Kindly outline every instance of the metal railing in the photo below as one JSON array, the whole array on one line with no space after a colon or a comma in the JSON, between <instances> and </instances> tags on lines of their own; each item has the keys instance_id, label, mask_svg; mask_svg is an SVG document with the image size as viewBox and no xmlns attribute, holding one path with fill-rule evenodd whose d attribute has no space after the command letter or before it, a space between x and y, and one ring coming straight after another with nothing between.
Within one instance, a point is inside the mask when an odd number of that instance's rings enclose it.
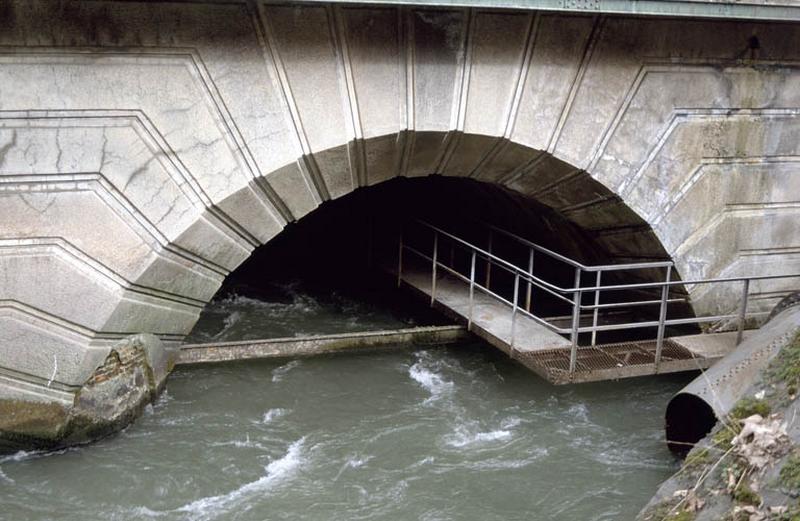
<instances>
[{"instance_id":1,"label":"metal railing","mask_svg":"<svg viewBox=\"0 0 800 521\"><path fill-rule=\"evenodd\" d=\"M476 289L511 307L509 345L512 355L515 351L517 316L521 314L556 333L569 336L571 344L569 370L572 374L576 368L579 335L587 333L591 334L591 347L596 345L598 332L630 330L640 328L656 328L655 365L657 369L661 361L666 327L706 323L737 320L737 346L741 341L747 318L766 315L770 312L747 313L751 282L795 278L800 281L800 274L685 280L672 280L674 262L664 261L601 265L585 265L495 226L487 225L489 231L486 249L481 248L436 226L423 221L414 221L417 225L432 232L432 253L428 254L404 241L404 230L401 229L398 248L397 285L401 286L403 279L404 252L409 252L424 260L431 261L431 306L436 300L438 275L441 270L469 284L468 328L472 328ZM667 319L669 304L688 301L687 297L669 298L670 288L691 285L725 284L723 283L742 283L742 289L737 313L708 316ZM570 328L560 327L533 312L532 293L535 287L571 307ZM574 268L574 280L572 287L563 287L534 275L534 268L537 252ZM658 320L653 320L612 324L599 324L599 311L642 306L659 306ZM664 281L623 284L601 285L604 273L661 268L665 273ZM526 269L493 254L494 234L501 234L527 247L529 251ZM628 292L654 289L660 296L656 299L634 300L601 303L601 293L606 292ZM513 276L512 296L510 300L491 288L492 268L498 268ZM454 253L456 246L468 252L469 261L468 276L454 267ZM451 241L450 266L440 260L441 239ZM594 273L594 286L582 287L583 273ZM591 326L581 326L581 311L591 311ZM477 264L479 260L486 264L482 281L477 279ZM525 305L520 304L520 283L526 285ZM593 295L592 304L583 304L584 295Z\"/></svg>"}]
</instances>

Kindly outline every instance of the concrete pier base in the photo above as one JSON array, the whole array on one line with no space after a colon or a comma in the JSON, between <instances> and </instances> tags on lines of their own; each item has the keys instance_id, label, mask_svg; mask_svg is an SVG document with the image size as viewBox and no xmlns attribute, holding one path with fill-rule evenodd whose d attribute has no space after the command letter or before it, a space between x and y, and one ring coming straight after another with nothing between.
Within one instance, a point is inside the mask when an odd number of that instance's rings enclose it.
<instances>
[{"instance_id":1,"label":"concrete pier base","mask_svg":"<svg viewBox=\"0 0 800 521\"><path fill-rule=\"evenodd\" d=\"M112 347L104 361L72 396L72 400L56 401L45 398L37 400L37 394L29 393L0 398L0 454L20 450L51 450L92 441L109 435L125 427L138 417L146 405L153 403L163 389L168 375L177 360L177 351L166 348L154 335L135 335Z\"/></svg>"}]
</instances>

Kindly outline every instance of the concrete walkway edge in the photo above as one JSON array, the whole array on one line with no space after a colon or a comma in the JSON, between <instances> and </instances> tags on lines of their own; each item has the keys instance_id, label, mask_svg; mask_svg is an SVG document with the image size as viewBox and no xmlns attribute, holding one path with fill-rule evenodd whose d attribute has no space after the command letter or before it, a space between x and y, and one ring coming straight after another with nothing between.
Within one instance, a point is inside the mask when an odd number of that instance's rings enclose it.
<instances>
[{"instance_id":1,"label":"concrete walkway edge","mask_svg":"<svg viewBox=\"0 0 800 521\"><path fill-rule=\"evenodd\" d=\"M229 361L309 356L386 347L398 347L402 348L415 345L449 344L468 339L470 335L463 326L428 326L394 330L372 331L303 337L296 337L183 345L180 350L180 356L177 365L225 362Z\"/></svg>"}]
</instances>

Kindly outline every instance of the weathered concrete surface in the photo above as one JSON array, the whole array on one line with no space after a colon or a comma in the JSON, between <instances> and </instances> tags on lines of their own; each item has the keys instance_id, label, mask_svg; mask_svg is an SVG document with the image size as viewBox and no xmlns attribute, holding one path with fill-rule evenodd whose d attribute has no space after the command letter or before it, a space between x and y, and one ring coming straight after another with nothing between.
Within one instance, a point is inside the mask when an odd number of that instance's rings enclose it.
<instances>
[{"instance_id":1,"label":"weathered concrete surface","mask_svg":"<svg viewBox=\"0 0 800 521\"><path fill-rule=\"evenodd\" d=\"M733 351L736 347L737 331L729 331L731 332L711 333L692 335L671 336L670 339L690 351L698 357L716 359L724 357ZM757 331L743 331L743 339L747 339Z\"/></svg>"},{"instance_id":2,"label":"weathered concrete surface","mask_svg":"<svg viewBox=\"0 0 800 521\"><path fill-rule=\"evenodd\" d=\"M72 2L7 0L0 3L0 396L27 402L68 404L118 341L136 333L153 333L166 345L179 344L226 275L289 223L311 212L324 201L397 176L443 175L469 177L504 186L549 206L587 232L611 256L620 260L673 257L683 278L800 271L798 149L800 145L800 26L791 24L655 19L480 10L272 4L265 2ZM697 288L692 295L699 314L736 306L738 287L708 292ZM753 287L757 306L770 307L786 288L774 283Z\"/></svg>"},{"instance_id":3,"label":"weathered concrete surface","mask_svg":"<svg viewBox=\"0 0 800 521\"><path fill-rule=\"evenodd\" d=\"M338 4L361 4L412 5L434 7L461 7L490 9L495 8L582 13L611 14L630 14L639 16L704 17L732 19L791 21L800 21L800 3L796 0L750 0L746 2L726 0L593 0L589 2L566 2L562 0L334 0ZM310 3L327 3L329 0L306 0Z\"/></svg>"},{"instance_id":4,"label":"weathered concrete surface","mask_svg":"<svg viewBox=\"0 0 800 521\"><path fill-rule=\"evenodd\" d=\"M174 350L165 348L157 338L151 335L138 335L129 338L112 347L103 363L92 374L75 393L71 402L40 399L30 393L17 397L10 393L4 394L0 399L0 453L23 449L54 449L98 439L117 431L132 422L142 411L146 405L154 401L164 386L166 378L176 362L178 353Z\"/></svg>"},{"instance_id":5,"label":"weathered concrete surface","mask_svg":"<svg viewBox=\"0 0 800 521\"><path fill-rule=\"evenodd\" d=\"M471 337L463 326L426 326L405 329L361 332L303 337L282 338L197 344L186 344L181 347L177 365L224 362L229 361L276 358L317 356L318 355L367 350L390 347L394 348L417 345L440 345L458 342Z\"/></svg>"}]
</instances>

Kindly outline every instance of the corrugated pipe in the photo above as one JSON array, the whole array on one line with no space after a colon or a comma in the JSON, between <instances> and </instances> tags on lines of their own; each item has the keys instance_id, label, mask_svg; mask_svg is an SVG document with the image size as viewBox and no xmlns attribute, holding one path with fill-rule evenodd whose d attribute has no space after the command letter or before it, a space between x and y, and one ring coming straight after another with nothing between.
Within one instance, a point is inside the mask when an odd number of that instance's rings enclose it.
<instances>
[{"instance_id":1,"label":"corrugated pipe","mask_svg":"<svg viewBox=\"0 0 800 521\"><path fill-rule=\"evenodd\" d=\"M759 330L750 335L731 353L707 370L673 397L666 409L666 439L671 450L682 453L687 451L710 432L718 420L725 417L734 405L757 380L770 361L793 337L800 326L800 291L782 300L771 313L770 318Z\"/></svg>"}]
</instances>

